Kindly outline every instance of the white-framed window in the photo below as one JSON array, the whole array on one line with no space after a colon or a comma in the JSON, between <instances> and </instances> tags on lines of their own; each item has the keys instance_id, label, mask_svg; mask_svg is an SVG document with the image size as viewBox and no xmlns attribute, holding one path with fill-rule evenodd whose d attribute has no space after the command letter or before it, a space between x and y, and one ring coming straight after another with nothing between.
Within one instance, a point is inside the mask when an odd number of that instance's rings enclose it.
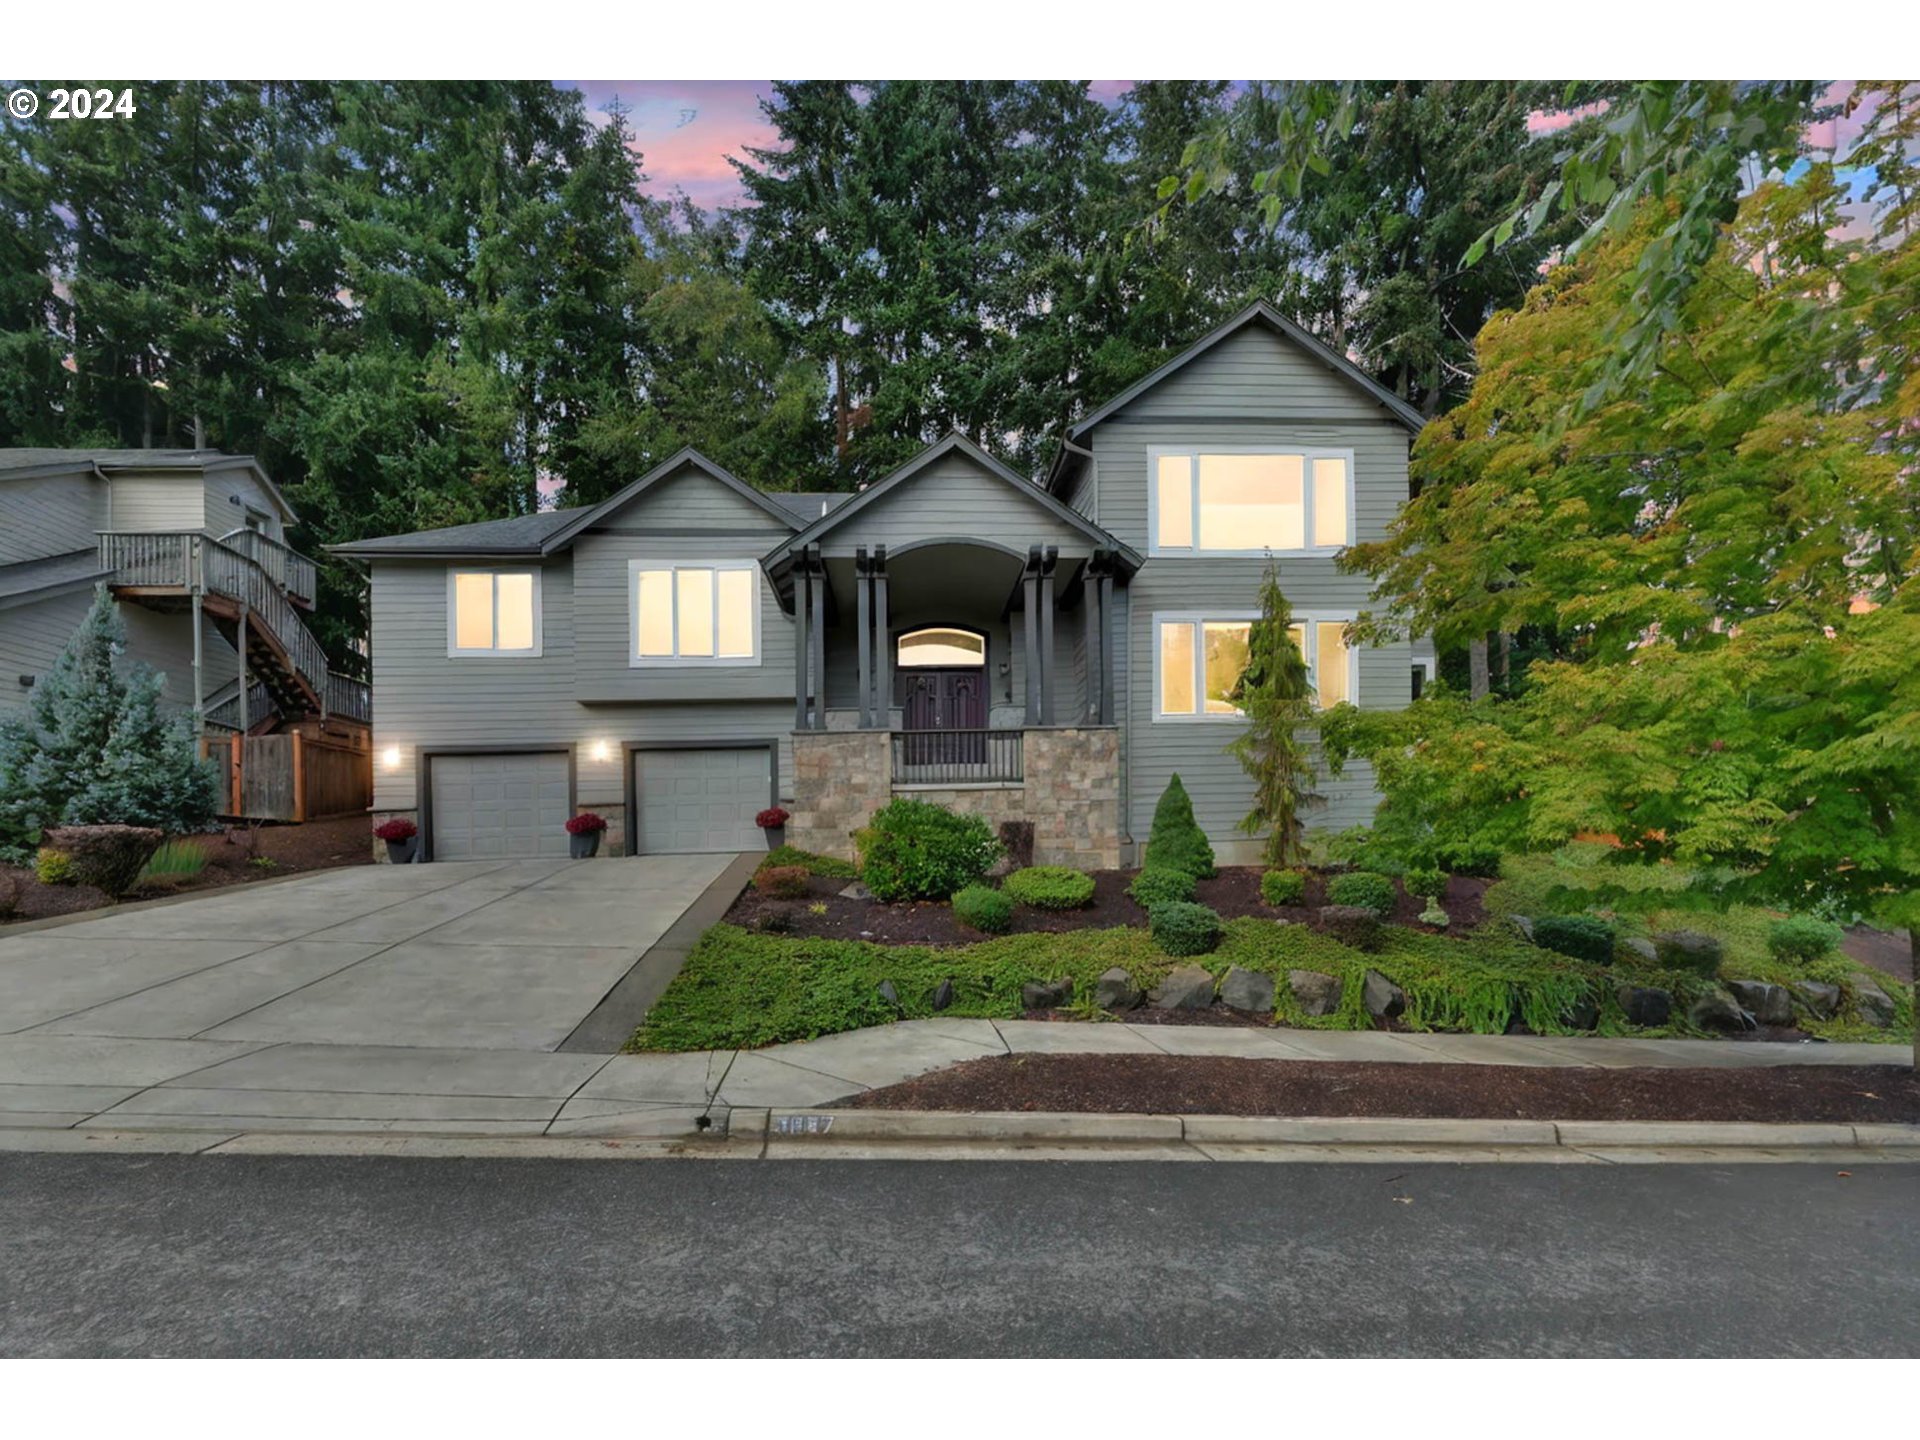
<instances>
[{"instance_id":1,"label":"white-framed window","mask_svg":"<svg viewBox=\"0 0 1920 1440\"><path fill-rule=\"evenodd\" d=\"M1354 461L1352 449L1211 447L1186 449L1149 448L1149 555L1325 555L1354 543Z\"/></svg>"},{"instance_id":2,"label":"white-framed window","mask_svg":"<svg viewBox=\"0 0 1920 1440\"><path fill-rule=\"evenodd\" d=\"M1155 719L1159 721L1197 721L1236 720L1243 715L1234 695L1248 659L1251 626L1258 612L1235 612L1156 613L1153 618ZM1358 699L1358 650L1346 642L1345 626L1355 617L1296 613L1292 636L1301 649L1319 709Z\"/></svg>"},{"instance_id":3,"label":"white-framed window","mask_svg":"<svg viewBox=\"0 0 1920 1440\"><path fill-rule=\"evenodd\" d=\"M541 653L541 574L538 568L482 568L454 567L448 571L448 653L450 657L538 657Z\"/></svg>"},{"instance_id":4,"label":"white-framed window","mask_svg":"<svg viewBox=\"0 0 1920 1440\"><path fill-rule=\"evenodd\" d=\"M679 561L629 560L630 665L637 667L669 666L756 665L760 663L761 572L757 560Z\"/></svg>"}]
</instances>

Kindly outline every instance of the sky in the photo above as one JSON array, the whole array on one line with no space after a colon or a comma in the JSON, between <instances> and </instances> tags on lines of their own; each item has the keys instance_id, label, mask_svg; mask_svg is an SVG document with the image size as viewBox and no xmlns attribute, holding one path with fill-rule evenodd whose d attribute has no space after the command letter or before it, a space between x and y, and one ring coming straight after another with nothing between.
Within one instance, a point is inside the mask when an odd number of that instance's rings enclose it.
<instances>
[{"instance_id":1,"label":"sky","mask_svg":"<svg viewBox=\"0 0 1920 1440\"><path fill-rule=\"evenodd\" d=\"M665 199L678 189L704 210L737 203L743 196L727 156L744 157L745 148L772 144L776 134L759 110L760 99L771 92L771 81L564 80L556 83L582 92L595 121L602 121L615 98L631 110L628 121L636 135L635 147L643 154L648 194ZM1128 81L1094 81L1091 85L1093 95L1111 104L1130 86Z\"/></svg>"}]
</instances>

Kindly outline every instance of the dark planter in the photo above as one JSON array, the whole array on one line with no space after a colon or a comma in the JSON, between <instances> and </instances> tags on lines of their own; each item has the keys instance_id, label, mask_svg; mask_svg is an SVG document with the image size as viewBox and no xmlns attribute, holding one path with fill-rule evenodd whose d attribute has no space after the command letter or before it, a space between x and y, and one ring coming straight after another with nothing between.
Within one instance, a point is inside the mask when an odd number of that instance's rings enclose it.
<instances>
[{"instance_id":1,"label":"dark planter","mask_svg":"<svg viewBox=\"0 0 1920 1440\"><path fill-rule=\"evenodd\" d=\"M583 859L592 858L597 854L603 831L569 834L570 857L574 859Z\"/></svg>"},{"instance_id":2,"label":"dark planter","mask_svg":"<svg viewBox=\"0 0 1920 1440\"><path fill-rule=\"evenodd\" d=\"M390 840L386 842L390 864L407 864L413 862L419 837L415 836L402 840Z\"/></svg>"},{"instance_id":3,"label":"dark planter","mask_svg":"<svg viewBox=\"0 0 1920 1440\"><path fill-rule=\"evenodd\" d=\"M763 827L768 850L776 850L785 843L785 830L784 826Z\"/></svg>"}]
</instances>

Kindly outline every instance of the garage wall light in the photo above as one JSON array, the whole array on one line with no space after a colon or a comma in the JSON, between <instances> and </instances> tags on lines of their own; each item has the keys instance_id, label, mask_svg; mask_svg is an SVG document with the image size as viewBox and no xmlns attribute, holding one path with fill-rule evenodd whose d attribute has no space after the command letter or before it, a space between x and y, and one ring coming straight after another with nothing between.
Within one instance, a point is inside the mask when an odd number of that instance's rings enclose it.
<instances>
[{"instance_id":1,"label":"garage wall light","mask_svg":"<svg viewBox=\"0 0 1920 1440\"><path fill-rule=\"evenodd\" d=\"M592 759L597 762L606 762L610 757L611 751L608 742L603 740L593 742L590 752Z\"/></svg>"},{"instance_id":2,"label":"garage wall light","mask_svg":"<svg viewBox=\"0 0 1920 1440\"><path fill-rule=\"evenodd\" d=\"M394 770L400 767L402 759L402 753L399 746L388 746L382 752L382 763L385 769Z\"/></svg>"}]
</instances>

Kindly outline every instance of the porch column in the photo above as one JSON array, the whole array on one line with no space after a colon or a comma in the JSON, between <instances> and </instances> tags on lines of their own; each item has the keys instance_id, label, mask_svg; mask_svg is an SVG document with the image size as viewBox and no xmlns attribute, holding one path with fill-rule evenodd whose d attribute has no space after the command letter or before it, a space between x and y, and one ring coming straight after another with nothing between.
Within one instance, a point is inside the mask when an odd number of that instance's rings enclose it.
<instances>
[{"instance_id":1,"label":"porch column","mask_svg":"<svg viewBox=\"0 0 1920 1440\"><path fill-rule=\"evenodd\" d=\"M808 572L806 555L803 551L797 561L794 571L795 672L795 730L809 729L809 661L810 651L809 620L811 604L811 578Z\"/></svg>"},{"instance_id":2,"label":"porch column","mask_svg":"<svg viewBox=\"0 0 1920 1440\"><path fill-rule=\"evenodd\" d=\"M870 594L872 587L868 551L862 546L856 548L855 569L857 636L857 668L860 700L859 709L859 725L861 729L873 728L873 644Z\"/></svg>"},{"instance_id":3,"label":"porch column","mask_svg":"<svg viewBox=\"0 0 1920 1440\"><path fill-rule=\"evenodd\" d=\"M1084 655L1085 691L1083 697L1083 717L1088 724L1100 724L1101 698L1100 686L1103 630L1101 600L1097 577L1105 565L1104 552L1096 550L1083 569L1081 592L1084 627Z\"/></svg>"},{"instance_id":4,"label":"porch column","mask_svg":"<svg viewBox=\"0 0 1920 1440\"><path fill-rule=\"evenodd\" d=\"M818 547L812 549L812 568L815 578L812 599L811 661L815 691L813 728L824 731L827 727L827 694L824 644L826 575L823 557Z\"/></svg>"},{"instance_id":5,"label":"porch column","mask_svg":"<svg viewBox=\"0 0 1920 1440\"><path fill-rule=\"evenodd\" d=\"M247 603L242 599L239 608L238 631L238 696L240 731L243 736L249 733L250 721L248 699L249 680L247 663L248 625L249 616Z\"/></svg>"},{"instance_id":6,"label":"porch column","mask_svg":"<svg viewBox=\"0 0 1920 1440\"><path fill-rule=\"evenodd\" d=\"M1040 550L1034 546L1029 553L1022 579L1023 599L1023 624L1025 667L1024 685L1025 721L1028 726L1037 726L1040 722L1039 666L1040 662L1038 632L1038 574L1040 566Z\"/></svg>"},{"instance_id":7,"label":"porch column","mask_svg":"<svg viewBox=\"0 0 1920 1440\"><path fill-rule=\"evenodd\" d=\"M1113 613L1113 564L1110 556L1098 577L1099 599L1098 608L1102 642L1100 647L1098 724L1109 725L1114 723L1115 701L1114 664L1114 647L1111 617Z\"/></svg>"},{"instance_id":8,"label":"porch column","mask_svg":"<svg viewBox=\"0 0 1920 1440\"><path fill-rule=\"evenodd\" d=\"M877 650L875 691L876 723L879 729L891 730L892 686L892 656L885 546L877 546L874 553L872 577L873 587L874 633Z\"/></svg>"},{"instance_id":9,"label":"porch column","mask_svg":"<svg viewBox=\"0 0 1920 1440\"><path fill-rule=\"evenodd\" d=\"M1057 547L1047 546L1041 553L1039 581L1039 638L1041 665L1041 724L1048 725L1056 724L1055 693L1055 589L1054 576L1058 555Z\"/></svg>"}]
</instances>

